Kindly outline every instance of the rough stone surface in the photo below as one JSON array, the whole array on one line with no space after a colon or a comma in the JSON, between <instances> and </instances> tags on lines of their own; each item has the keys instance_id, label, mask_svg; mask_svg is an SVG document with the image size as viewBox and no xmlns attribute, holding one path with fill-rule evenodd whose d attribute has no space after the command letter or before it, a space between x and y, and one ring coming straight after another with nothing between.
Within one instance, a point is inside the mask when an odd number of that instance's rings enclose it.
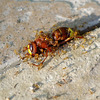
<instances>
[{"instance_id":1,"label":"rough stone surface","mask_svg":"<svg viewBox=\"0 0 100 100\"><path fill-rule=\"evenodd\" d=\"M57 54L55 57L50 57L45 61L44 66L40 71L35 66L31 66L26 62L22 62L16 52L21 53L22 48L27 45L29 40L34 40L36 34L35 30L40 31L42 30L46 32L50 32L58 27L65 26L74 28L76 27L81 30L87 27L95 24L100 22L100 1L98 0L44 0L47 2L38 2L43 0L25 0L27 1L21 0L0 0L0 100L57 100L100 100L100 28L95 29L95 30L85 34L84 39L73 40L63 46L59 48L60 52L58 55L58 50L55 54Z\"/></svg>"}]
</instances>

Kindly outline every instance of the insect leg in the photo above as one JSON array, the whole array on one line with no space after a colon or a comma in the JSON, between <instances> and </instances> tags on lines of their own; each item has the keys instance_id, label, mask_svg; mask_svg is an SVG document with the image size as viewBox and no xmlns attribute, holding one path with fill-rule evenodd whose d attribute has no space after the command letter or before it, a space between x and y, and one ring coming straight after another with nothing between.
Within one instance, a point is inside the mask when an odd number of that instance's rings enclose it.
<instances>
[{"instance_id":1,"label":"insect leg","mask_svg":"<svg viewBox=\"0 0 100 100\"><path fill-rule=\"evenodd\" d=\"M73 38L67 38L67 39L63 41L60 43L58 44L61 45L67 42Z\"/></svg>"}]
</instances>

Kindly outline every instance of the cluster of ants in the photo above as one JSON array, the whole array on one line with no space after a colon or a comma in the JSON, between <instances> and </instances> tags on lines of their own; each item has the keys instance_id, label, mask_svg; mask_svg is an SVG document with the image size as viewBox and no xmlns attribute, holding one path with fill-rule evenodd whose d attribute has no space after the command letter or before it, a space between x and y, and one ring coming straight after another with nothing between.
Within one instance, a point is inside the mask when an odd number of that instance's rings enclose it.
<instances>
[{"instance_id":1,"label":"cluster of ants","mask_svg":"<svg viewBox=\"0 0 100 100\"><path fill-rule=\"evenodd\" d=\"M46 34L43 32L41 32L41 34L37 36L36 36L35 40L30 42L27 46L28 47L24 47L23 52L27 51L28 52L24 55L26 56L22 58L25 59L23 58L27 58L31 57L31 58L36 56L37 55L44 54L45 52L45 58L41 63L37 65L33 63L31 64L37 66L38 66L42 65L48 56L48 52L53 52L54 48L58 47L63 44L71 40L71 39L78 38L82 38L82 36L80 36L78 31L71 28L65 27L59 27L59 28L53 31L51 35L53 36L50 36L50 34Z\"/></svg>"}]
</instances>

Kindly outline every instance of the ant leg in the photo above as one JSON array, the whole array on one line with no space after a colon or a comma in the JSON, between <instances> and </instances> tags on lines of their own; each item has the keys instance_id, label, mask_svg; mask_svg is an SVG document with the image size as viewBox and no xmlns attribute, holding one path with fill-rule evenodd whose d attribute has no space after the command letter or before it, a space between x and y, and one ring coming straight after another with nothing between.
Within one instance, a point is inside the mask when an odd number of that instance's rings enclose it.
<instances>
[{"instance_id":1,"label":"ant leg","mask_svg":"<svg viewBox=\"0 0 100 100\"><path fill-rule=\"evenodd\" d=\"M53 43L54 42L50 43L54 46L57 46L58 45L58 41L56 41Z\"/></svg>"},{"instance_id":2,"label":"ant leg","mask_svg":"<svg viewBox=\"0 0 100 100\"><path fill-rule=\"evenodd\" d=\"M48 49L46 52L46 56L44 60L39 64L38 70L40 70L41 69L44 62L48 56Z\"/></svg>"},{"instance_id":3,"label":"ant leg","mask_svg":"<svg viewBox=\"0 0 100 100\"><path fill-rule=\"evenodd\" d=\"M48 56L48 49L46 52L46 56L44 60L39 64L37 65L33 63L31 64L33 65L39 68L37 69L40 70L41 69L44 62Z\"/></svg>"},{"instance_id":4,"label":"ant leg","mask_svg":"<svg viewBox=\"0 0 100 100\"><path fill-rule=\"evenodd\" d=\"M63 41L60 43L58 44L61 45L67 42L73 38L67 38L67 39Z\"/></svg>"},{"instance_id":5,"label":"ant leg","mask_svg":"<svg viewBox=\"0 0 100 100\"><path fill-rule=\"evenodd\" d=\"M42 61L42 65L48 56L48 49L46 52L46 56L44 60Z\"/></svg>"},{"instance_id":6,"label":"ant leg","mask_svg":"<svg viewBox=\"0 0 100 100\"><path fill-rule=\"evenodd\" d=\"M22 60L24 60L24 62L28 61L28 58L31 58L29 53L26 53L24 57L21 57ZM25 59L26 58L26 59ZM25 60L24 59L25 59Z\"/></svg>"},{"instance_id":7,"label":"ant leg","mask_svg":"<svg viewBox=\"0 0 100 100\"><path fill-rule=\"evenodd\" d=\"M59 45L61 45L65 43L74 38L80 38L81 39L85 37L82 36L78 36L71 38L72 37L65 39L67 40L62 41Z\"/></svg>"}]
</instances>

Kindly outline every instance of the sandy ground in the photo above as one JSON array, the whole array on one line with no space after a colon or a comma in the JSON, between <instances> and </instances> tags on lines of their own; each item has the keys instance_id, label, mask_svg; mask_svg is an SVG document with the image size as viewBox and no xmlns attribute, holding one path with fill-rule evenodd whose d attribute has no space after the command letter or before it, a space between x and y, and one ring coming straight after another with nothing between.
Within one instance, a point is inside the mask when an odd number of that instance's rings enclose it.
<instances>
[{"instance_id":1,"label":"sandy ground","mask_svg":"<svg viewBox=\"0 0 100 100\"><path fill-rule=\"evenodd\" d=\"M58 27L65 26L82 30L92 25L94 25L100 22L100 1L98 0L57 0L47 0L44 2L38 2L35 0L26 0L28 1L20 0L0 0L0 100L57 100L100 100L100 28L97 28L89 33L85 33L84 39L73 40L58 49L60 53L56 52L54 57L48 57L44 64L44 67L40 70L37 69L37 67L29 65L27 62L24 62L20 59L19 54L22 54L22 48L28 44L30 40L34 40L36 33L36 31L40 31L51 32Z\"/></svg>"}]
</instances>

